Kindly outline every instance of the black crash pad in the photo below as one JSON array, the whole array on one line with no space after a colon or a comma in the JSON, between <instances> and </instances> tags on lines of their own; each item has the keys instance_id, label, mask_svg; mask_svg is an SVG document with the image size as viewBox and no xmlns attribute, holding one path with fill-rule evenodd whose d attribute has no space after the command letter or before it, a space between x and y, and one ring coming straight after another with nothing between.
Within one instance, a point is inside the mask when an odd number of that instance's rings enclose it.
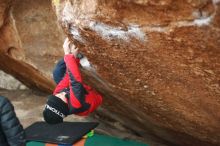
<instances>
[{"instance_id":1,"label":"black crash pad","mask_svg":"<svg viewBox=\"0 0 220 146\"><path fill-rule=\"evenodd\" d=\"M45 122L37 122L33 124L25 129L26 135L26 140L29 141L37 141L46 143L63 144L73 144L76 142L93 129L98 126L98 123L94 122L65 122L53 125L48 124Z\"/></svg>"}]
</instances>

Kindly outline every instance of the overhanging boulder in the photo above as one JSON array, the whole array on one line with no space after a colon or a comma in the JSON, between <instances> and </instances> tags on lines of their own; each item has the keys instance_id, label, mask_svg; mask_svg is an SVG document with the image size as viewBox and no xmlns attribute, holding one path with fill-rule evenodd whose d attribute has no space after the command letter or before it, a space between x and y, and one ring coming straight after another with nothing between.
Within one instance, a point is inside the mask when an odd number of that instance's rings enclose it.
<instances>
[{"instance_id":1,"label":"overhanging boulder","mask_svg":"<svg viewBox=\"0 0 220 146\"><path fill-rule=\"evenodd\" d=\"M144 1L114 0L110 1L92 0L91 1L83 0L79 1L75 0L53 0L53 5L60 23L65 32L80 49L84 52L91 62L91 75L95 75L99 82L93 85L106 95L105 101L105 107L117 115L118 120L122 122L141 136L145 137L146 130L166 140L179 145L220 145L220 109L219 70L220 58L219 48L220 42L219 23L215 22L219 16L219 6L218 1L204 0L183 1L179 0L161 0L157 1L149 0Z\"/></svg>"}]
</instances>

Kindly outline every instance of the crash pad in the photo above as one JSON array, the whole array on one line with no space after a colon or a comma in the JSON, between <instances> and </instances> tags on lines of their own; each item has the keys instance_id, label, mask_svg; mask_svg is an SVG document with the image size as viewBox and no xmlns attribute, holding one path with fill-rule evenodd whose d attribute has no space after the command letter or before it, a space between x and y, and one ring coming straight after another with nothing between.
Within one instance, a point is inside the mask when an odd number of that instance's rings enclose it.
<instances>
[{"instance_id":1,"label":"crash pad","mask_svg":"<svg viewBox=\"0 0 220 146\"><path fill-rule=\"evenodd\" d=\"M91 137L89 137L85 139L84 138L80 140L72 145L69 145L51 144L39 142L33 142L35 141L29 142L25 145L27 146L149 146L146 144L130 140L119 139L119 138L108 136L96 134L95 134Z\"/></svg>"},{"instance_id":2,"label":"crash pad","mask_svg":"<svg viewBox=\"0 0 220 146\"><path fill-rule=\"evenodd\" d=\"M94 122L65 122L57 124L52 125L45 122L37 122L33 124L25 129L26 135L26 140L29 141L41 142L45 143L58 144L69 144L69 145L73 144L79 140L85 135L89 132L96 127L97 127L98 123Z\"/></svg>"},{"instance_id":3,"label":"crash pad","mask_svg":"<svg viewBox=\"0 0 220 146\"><path fill-rule=\"evenodd\" d=\"M115 137L103 135L95 134L94 136L87 138L87 139L84 146L147 146L147 145L142 143L130 140L117 138Z\"/></svg>"}]
</instances>

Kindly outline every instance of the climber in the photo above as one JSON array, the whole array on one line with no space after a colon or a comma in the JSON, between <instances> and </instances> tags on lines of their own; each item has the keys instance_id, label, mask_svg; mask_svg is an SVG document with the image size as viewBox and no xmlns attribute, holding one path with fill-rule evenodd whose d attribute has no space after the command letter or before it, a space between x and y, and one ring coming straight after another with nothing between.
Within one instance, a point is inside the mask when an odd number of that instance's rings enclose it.
<instances>
[{"instance_id":1,"label":"climber","mask_svg":"<svg viewBox=\"0 0 220 146\"><path fill-rule=\"evenodd\" d=\"M19 121L14 111L14 108L10 101L6 98L2 96L0 96L0 146L25 146L25 133L22 126Z\"/></svg>"},{"instance_id":2,"label":"climber","mask_svg":"<svg viewBox=\"0 0 220 146\"><path fill-rule=\"evenodd\" d=\"M53 74L54 75L54 79L57 85L52 95L49 96L43 112L44 119L47 123L52 124L62 123L64 118L69 115L74 114L81 116L87 116L97 108L102 102L102 96L88 85L84 84L80 73L79 66L79 59L77 56L78 52L78 48L76 48L74 44L72 44L68 38L64 42L63 46L64 52L64 59L57 64Z\"/></svg>"}]
</instances>

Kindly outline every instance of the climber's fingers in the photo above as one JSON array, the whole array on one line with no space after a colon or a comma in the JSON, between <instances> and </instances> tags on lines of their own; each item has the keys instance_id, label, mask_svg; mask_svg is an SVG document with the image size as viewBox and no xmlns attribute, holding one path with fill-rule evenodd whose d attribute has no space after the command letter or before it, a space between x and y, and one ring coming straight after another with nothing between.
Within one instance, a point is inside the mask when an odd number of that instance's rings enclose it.
<instances>
[{"instance_id":1,"label":"climber's fingers","mask_svg":"<svg viewBox=\"0 0 220 146\"><path fill-rule=\"evenodd\" d=\"M68 38L66 38L63 44L64 54L70 54L71 53L70 46L70 42Z\"/></svg>"},{"instance_id":2,"label":"climber's fingers","mask_svg":"<svg viewBox=\"0 0 220 146\"><path fill-rule=\"evenodd\" d=\"M71 54L72 54L76 57L78 53L78 49L79 50L72 42L70 46Z\"/></svg>"},{"instance_id":3,"label":"climber's fingers","mask_svg":"<svg viewBox=\"0 0 220 146\"><path fill-rule=\"evenodd\" d=\"M64 52L65 56L67 54L72 54L76 57L78 53L78 48L76 48L76 47L73 43L72 44L68 38L66 38L63 45Z\"/></svg>"}]
</instances>

